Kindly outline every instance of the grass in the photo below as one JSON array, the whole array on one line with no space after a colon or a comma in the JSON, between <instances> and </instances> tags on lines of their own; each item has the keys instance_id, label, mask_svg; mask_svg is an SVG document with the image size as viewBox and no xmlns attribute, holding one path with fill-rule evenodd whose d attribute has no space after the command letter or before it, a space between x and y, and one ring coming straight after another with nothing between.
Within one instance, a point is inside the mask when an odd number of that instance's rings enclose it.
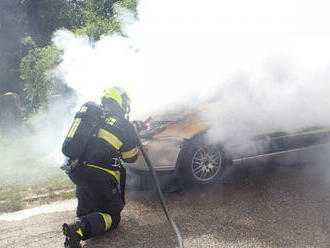
<instances>
[{"instance_id":1,"label":"grass","mask_svg":"<svg viewBox=\"0 0 330 248\"><path fill-rule=\"evenodd\" d=\"M16 211L22 209L60 200L74 197L74 186L68 177L60 168L61 158L63 155L59 152L60 150L56 145L56 139L45 139L48 137L33 135L14 138L0 139L0 213Z\"/></svg>"},{"instance_id":2,"label":"grass","mask_svg":"<svg viewBox=\"0 0 330 248\"><path fill-rule=\"evenodd\" d=\"M71 182L66 174L58 168L47 168L46 171L40 170L36 171L32 170L27 173L26 172L14 174L10 173L0 174L0 213L17 211L22 209L65 199L69 199L74 197L74 186Z\"/></svg>"}]
</instances>

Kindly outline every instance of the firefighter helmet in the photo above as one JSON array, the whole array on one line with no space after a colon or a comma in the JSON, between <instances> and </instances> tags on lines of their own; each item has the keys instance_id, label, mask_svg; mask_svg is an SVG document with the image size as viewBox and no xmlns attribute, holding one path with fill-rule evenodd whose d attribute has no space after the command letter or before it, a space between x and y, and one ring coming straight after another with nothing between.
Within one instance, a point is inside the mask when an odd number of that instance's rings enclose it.
<instances>
[{"instance_id":1,"label":"firefighter helmet","mask_svg":"<svg viewBox=\"0 0 330 248\"><path fill-rule=\"evenodd\" d=\"M118 86L114 86L114 87L106 89L103 94L102 99L102 103L104 106L107 102L107 100L111 99L115 101L119 106L126 116L127 115L128 115L130 111L130 98L127 92L124 88Z\"/></svg>"}]
</instances>

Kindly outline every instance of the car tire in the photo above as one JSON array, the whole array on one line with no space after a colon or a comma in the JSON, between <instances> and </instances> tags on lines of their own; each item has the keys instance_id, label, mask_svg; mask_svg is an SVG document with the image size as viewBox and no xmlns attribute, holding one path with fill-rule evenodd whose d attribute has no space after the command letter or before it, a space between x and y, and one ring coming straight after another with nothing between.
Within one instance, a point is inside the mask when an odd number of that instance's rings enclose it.
<instances>
[{"instance_id":1,"label":"car tire","mask_svg":"<svg viewBox=\"0 0 330 248\"><path fill-rule=\"evenodd\" d=\"M223 149L221 145L217 144L209 144L205 142L205 138L198 136L186 142L181 150L178 169L180 177L184 178L184 181L189 184L198 185L205 185L214 183L223 173L228 162L225 158Z\"/></svg>"}]
</instances>

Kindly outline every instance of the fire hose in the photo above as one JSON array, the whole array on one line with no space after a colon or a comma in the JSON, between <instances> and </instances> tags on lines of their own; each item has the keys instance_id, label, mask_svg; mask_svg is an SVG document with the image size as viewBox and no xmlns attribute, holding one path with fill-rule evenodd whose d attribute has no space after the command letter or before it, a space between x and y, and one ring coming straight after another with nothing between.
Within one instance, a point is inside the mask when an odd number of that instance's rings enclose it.
<instances>
[{"instance_id":1,"label":"fire hose","mask_svg":"<svg viewBox=\"0 0 330 248\"><path fill-rule=\"evenodd\" d=\"M148 156L146 153L140 138L137 134L138 140L138 145L141 151L145 161L152 175L156 187L160 202L167 219L175 233L176 233L179 245L179 248L183 248L183 240L180 232L176 224L172 218L168 210L163 194L161 190L159 181L158 176L157 176Z\"/></svg>"}]
</instances>

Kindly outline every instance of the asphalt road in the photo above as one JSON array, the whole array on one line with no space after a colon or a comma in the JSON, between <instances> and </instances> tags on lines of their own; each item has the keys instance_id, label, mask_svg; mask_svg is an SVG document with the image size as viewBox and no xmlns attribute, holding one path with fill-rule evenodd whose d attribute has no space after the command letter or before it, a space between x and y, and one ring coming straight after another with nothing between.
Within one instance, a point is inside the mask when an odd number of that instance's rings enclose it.
<instances>
[{"instance_id":1,"label":"asphalt road","mask_svg":"<svg viewBox=\"0 0 330 248\"><path fill-rule=\"evenodd\" d=\"M166 195L168 206L183 235L185 247L254 247L290 247L295 248L330 247L330 161L302 163L298 161L288 165L278 162L271 164L267 163L242 165L229 169L220 182L211 187L197 188L187 188L180 192ZM170 228L162 211L156 195L134 191L129 191L127 205L123 212L121 224L119 228L113 232L90 240L86 243L85 248L126 247L177 247L176 236ZM70 210L51 214L41 214L22 220L12 221L0 220L0 247L6 248L15 247L29 247L34 248L45 247L54 248L63 247L63 237L61 231L62 223L74 219L74 211Z\"/></svg>"}]
</instances>

